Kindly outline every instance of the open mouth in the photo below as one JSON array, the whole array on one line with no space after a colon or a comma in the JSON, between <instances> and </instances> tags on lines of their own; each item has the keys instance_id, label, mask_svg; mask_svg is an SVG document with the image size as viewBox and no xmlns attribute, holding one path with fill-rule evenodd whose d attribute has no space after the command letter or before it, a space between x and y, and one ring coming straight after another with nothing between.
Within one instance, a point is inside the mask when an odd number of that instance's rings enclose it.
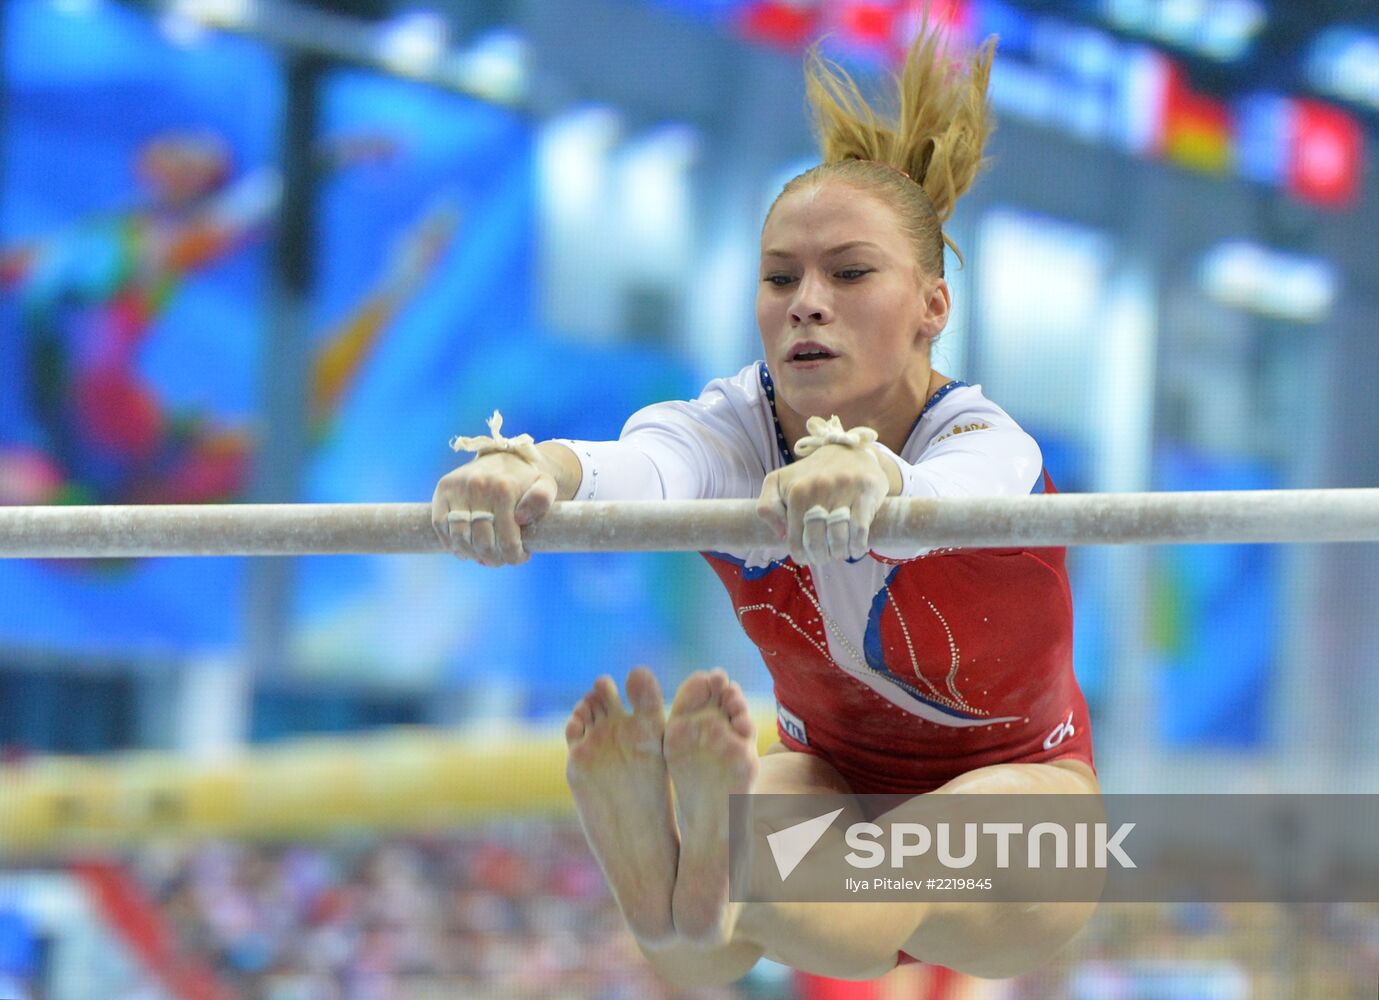
<instances>
[{"instance_id":1,"label":"open mouth","mask_svg":"<svg viewBox=\"0 0 1379 1000\"><path fill-rule=\"evenodd\" d=\"M836 355L821 346L812 344L804 344L793 349L788 358L789 363L806 364L834 359Z\"/></svg>"}]
</instances>

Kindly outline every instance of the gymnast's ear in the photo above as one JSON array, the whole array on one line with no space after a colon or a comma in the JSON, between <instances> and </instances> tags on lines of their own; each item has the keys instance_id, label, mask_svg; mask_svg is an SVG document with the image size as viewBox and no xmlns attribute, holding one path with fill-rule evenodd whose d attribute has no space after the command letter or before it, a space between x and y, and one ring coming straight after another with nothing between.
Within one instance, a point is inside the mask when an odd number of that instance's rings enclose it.
<instances>
[{"instance_id":1,"label":"gymnast's ear","mask_svg":"<svg viewBox=\"0 0 1379 1000\"><path fill-rule=\"evenodd\" d=\"M919 331L920 336L929 340L936 338L945 328L951 312L951 292L945 279L941 277L936 279L927 279L922 287L924 297L923 304L923 313Z\"/></svg>"}]
</instances>

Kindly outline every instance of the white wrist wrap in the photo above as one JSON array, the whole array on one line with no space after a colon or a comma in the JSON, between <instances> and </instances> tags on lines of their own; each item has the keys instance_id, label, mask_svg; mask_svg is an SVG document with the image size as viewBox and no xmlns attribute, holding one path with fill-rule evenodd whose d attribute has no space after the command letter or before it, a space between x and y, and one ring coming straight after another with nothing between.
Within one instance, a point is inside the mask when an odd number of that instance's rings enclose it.
<instances>
[{"instance_id":1,"label":"white wrist wrap","mask_svg":"<svg viewBox=\"0 0 1379 1000\"><path fill-rule=\"evenodd\" d=\"M495 410L493 414L487 421L491 436L455 436L449 443L452 450L474 452L476 457L495 452L505 452L510 453L535 465L540 465L542 458L532 437L525 433L512 438L506 438L501 433L503 419L500 412Z\"/></svg>"},{"instance_id":2,"label":"white wrist wrap","mask_svg":"<svg viewBox=\"0 0 1379 1000\"><path fill-rule=\"evenodd\" d=\"M826 420L817 416L809 417L806 422L808 434L797 442L794 449L798 457L803 458L824 445L835 444L865 451L869 455L880 465L880 460L872 446L878 439L878 433L870 427L860 426L847 431L842 427L840 419L835 415Z\"/></svg>"}]
</instances>

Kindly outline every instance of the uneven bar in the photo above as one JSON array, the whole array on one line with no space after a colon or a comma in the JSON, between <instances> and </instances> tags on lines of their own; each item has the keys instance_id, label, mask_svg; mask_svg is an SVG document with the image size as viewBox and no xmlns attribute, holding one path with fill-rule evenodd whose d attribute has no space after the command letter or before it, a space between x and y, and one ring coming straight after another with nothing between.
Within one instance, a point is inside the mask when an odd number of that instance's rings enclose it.
<instances>
[{"instance_id":1,"label":"uneven bar","mask_svg":"<svg viewBox=\"0 0 1379 1000\"><path fill-rule=\"evenodd\" d=\"M893 499L884 503L871 531L872 544L905 541L936 548L1009 547L1119 544L1379 542L1379 488L1358 489L1118 494L1067 494L985 498ZM445 552L432 527L429 503L353 504L70 506L0 508L0 558L118 558L158 556L377 554ZM743 550L780 547L769 528L756 517L754 500L598 501L558 503L542 522L523 531L530 552Z\"/></svg>"}]
</instances>

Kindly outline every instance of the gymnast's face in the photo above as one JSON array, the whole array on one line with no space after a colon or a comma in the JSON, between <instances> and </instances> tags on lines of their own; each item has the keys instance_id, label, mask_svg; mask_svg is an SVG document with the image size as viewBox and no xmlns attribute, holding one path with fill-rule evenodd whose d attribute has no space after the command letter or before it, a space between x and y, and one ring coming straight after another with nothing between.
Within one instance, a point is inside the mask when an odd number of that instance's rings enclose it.
<instances>
[{"instance_id":1,"label":"gymnast's face","mask_svg":"<svg viewBox=\"0 0 1379 1000\"><path fill-rule=\"evenodd\" d=\"M912 244L893 211L874 196L849 185L826 181L790 192L777 202L764 227L756 312L766 359L776 382L779 399L802 417L839 415L853 425L904 410L911 421L928 394L930 345L946 323L950 299L946 281L921 272Z\"/></svg>"}]
</instances>

